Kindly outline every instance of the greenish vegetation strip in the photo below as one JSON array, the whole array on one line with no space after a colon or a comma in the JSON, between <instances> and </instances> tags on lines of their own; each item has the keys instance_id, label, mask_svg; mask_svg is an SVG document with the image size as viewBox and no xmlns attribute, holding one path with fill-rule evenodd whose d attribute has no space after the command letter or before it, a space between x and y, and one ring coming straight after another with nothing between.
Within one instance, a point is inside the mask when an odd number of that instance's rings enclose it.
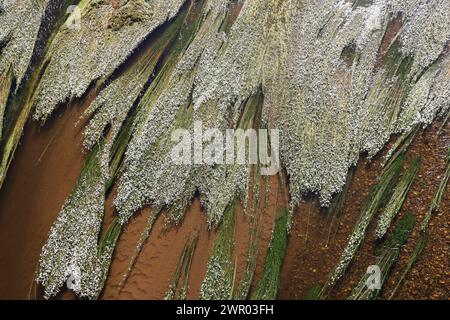
<instances>
[{"instance_id":1,"label":"greenish vegetation strip","mask_svg":"<svg viewBox=\"0 0 450 320\"><path fill-rule=\"evenodd\" d=\"M400 181L395 188L394 192L391 198L385 208L378 221L378 224L376 230L376 235L378 239L383 238L392 222L400 210L413 183L419 171L421 166L421 162L419 157L414 158L409 165L407 173L403 175Z\"/></svg>"},{"instance_id":2,"label":"greenish vegetation strip","mask_svg":"<svg viewBox=\"0 0 450 320\"><path fill-rule=\"evenodd\" d=\"M122 231L122 225L117 216L110 225L107 230L105 234L101 240L99 246L99 257L102 264L99 275L101 279L100 282L99 289L97 293L96 299L98 299L101 293L107 278L112 260L112 256L114 252L117 243L120 235Z\"/></svg>"},{"instance_id":3,"label":"greenish vegetation strip","mask_svg":"<svg viewBox=\"0 0 450 320\"><path fill-rule=\"evenodd\" d=\"M355 167L351 167L347 175L346 182L344 186L342 191L337 195L336 195L328 209L329 223L329 228L326 246L328 246L334 239L338 231L339 227L339 222L344 210L345 204L347 198L349 187L353 177L355 171Z\"/></svg>"},{"instance_id":4,"label":"greenish vegetation strip","mask_svg":"<svg viewBox=\"0 0 450 320\"><path fill-rule=\"evenodd\" d=\"M166 294L165 300L172 300L174 299L185 300L188 288L189 280L189 275L193 257L199 238L199 234L196 235L193 240L191 237L187 239L179 258L178 262L177 267L173 276L170 284L169 289ZM179 284L182 279L183 282L181 288L179 288Z\"/></svg>"},{"instance_id":5,"label":"greenish vegetation strip","mask_svg":"<svg viewBox=\"0 0 450 320\"><path fill-rule=\"evenodd\" d=\"M383 285L386 281L393 266L398 259L402 247L410 236L416 222L414 216L409 212L401 218L392 234L390 234L379 251L378 258L374 265L379 267L381 272L379 279L371 279L371 277L375 275L369 272L364 274L359 283L353 290L348 299L351 300L369 300L376 299L380 293ZM375 282L380 279L380 284ZM372 285L376 285L376 287L371 287Z\"/></svg>"},{"instance_id":6,"label":"greenish vegetation strip","mask_svg":"<svg viewBox=\"0 0 450 320\"><path fill-rule=\"evenodd\" d=\"M441 125L438 131L439 136L440 135L446 126L450 115L450 111L445 115L445 119L444 117Z\"/></svg>"},{"instance_id":7,"label":"greenish vegetation strip","mask_svg":"<svg viewBox=\"0 0 450 320\"><path fill-rule=\"evenodd\" d=\"M280 214L275 223L271 241L268 250L262 273L260 280L255 289L252 296L252 300L275 300L277 297L280 284L280 277L282 266L286 251L289 236L288 233L288 227L290 223L290 215L288 210L285 208L281 210Z\"/></svg>"},{"instance_id":8,"label":"greenish vegetation strip","mask_svg":"<svg viewBox=\"0 0 450 320\"><path fill-rule=\"evenodd\" d=\"M342 277L350 263L353 259L365 237L366 231L373 218L378 211L390 198L392 194L392 190L396 183L401 172L404 160L404 155L400 155L393 163L387 167L385 169L379 178L377 183L371 190L362 208L360 217L355 226L338 264L333 271L327 282L322 289L321 298L326 298L329 294L337 281Z\"/></svg>"},{"instance_id":9,"label":"greenish vegetation strip","mask_svg":"<svg viewBox=\"0 0 450 320\"><path fill-rule=\"evenodd\" d=\"M189 243L190 239L188 239L185 244L179 258L177 265L177 267L173 276L170 284L169 289L166 294L165 300L172 300L175 298L178 285L182 272L182 268L185 262L185 258L188 250L189 248Z\"/></svg>"},{"instance_id":10,"label":"greenish vegetation strip","mask_svg":"<svg viewBox=\"0 0 450 320\"><path fill-rule=\"evenodd\" d=\"M421 226L421 232L427 232L429 223L432 216L439 208L447 185L450 177L450 147L447 154L446 165L446 169L443 178L442 178L437 191L434 197L430 207L427 213Z\"/></svg>"},{"instance_id":11,"label":"greenish vegetation strip","mask_svg":"<svg viewBox=\"0 0 450 320\"><path fill-rule=\"evenodd\" d=\"M187 254L187 260L186 262L183 276L184 278L183 284L180 290L178 297L178 299L183 300L185 300L189 286L189 277L192 264L193 257L198 243L199 238L199 234L197 232L197 236L194 239L189 247Z\"/></svg>"},{"instance_id":12,"label":"greenish vegetation strip","mask_svg":"<svg viewBox=\"0 0 450 320\"><path fill-rule=\"evenodd\" d=\"M261 239L261 227L260 220L252 218L252 223L250 233L250 239L248 248L247 259L243 277L233 294L233 299L238 300L246 300L250 292L251 285L253 281L256 268Z\"/></svg>"},{"instance_id":13,"label":"greenish vegetation strip","mask_svg":"<svg viewBox=\"0 0 450 320\"><path fill-rule=\"evenodd\" d=\"M209 260L205 277L201 287L200 298L206 300L228 300L232 298L233 294L232 290L234 286L233 282L235 265L233 261L234 239L235 234L236 212L236 199L226 211L222 222L219 228L218 234L214 244L214 248Z\"/></svg>"},{"instance_id":14,"label":"greenish vegetation strip","mask_svg":"<svg viewBox=\"0 0 450 320\"><path fill-rule=\"evenodd\" d=\"M320 284L315 284L307 290L305 297L305 300L320 300L322 299L321 294L322 294L323 286Z\"/></svg>"},{"instance_id":15,"label":"greenish vegetation strip","mask_svg":"<svg viewBox=\"0 0 450 320\"><path fill-rule=\"evenodd\" d=\"M259 195L258 200L254 199L254 204L253 213L250 217L250 238L248 246L247 259L243 277L233 294L233 298L236 300L246 300L248 297L256 268L258 255L261 241L262 230L262 226L261 219L262 210L260 210L255 206L259 206ZM257 168L254 173L257 177L258 181L255 185L257 189L258 194L260 194L261 184L261 177L258 173L260 172Z\"/></svg>"},{"instance_id":16,"label":"greenish vegetation strip","mask_svg":"<svg viewBox=\"0 0 450 320\"><path fill-rule=\"evenodd\" d=\"M433 214L439 209L442 199L444 193L448 183L450 176L450 148L447 154L446 165L446 169L443 178L442 178L437 191L433 199L429 209L421 225L419 238L416 245L414 250L409 259L407 265L389 298L392 299L403 282L405 278L421 255L427 244L428 236L428 229L429 223Z\"/></svg>"}]
</instances>

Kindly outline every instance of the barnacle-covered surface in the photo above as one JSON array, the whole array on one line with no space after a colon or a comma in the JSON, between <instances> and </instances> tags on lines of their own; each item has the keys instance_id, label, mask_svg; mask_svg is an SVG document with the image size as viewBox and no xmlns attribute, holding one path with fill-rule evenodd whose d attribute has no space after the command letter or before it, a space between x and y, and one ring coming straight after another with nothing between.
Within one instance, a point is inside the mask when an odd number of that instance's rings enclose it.
<instances>
[{"instance_id":1,"label":"barnacle-covered surface","mask_svg":"<svg viewBox=\"0 0 450 320\"><path fill-rule=\"evenodd\" d=\"M390 19L397 14L389 1L376 1L370 6L355 7L344 1L326 1L314 4L292 1L245 1L240 13L227 33L222 30L229 1L214 0L206 2L202 22L173 72L164 74L149 88L141 101L135 129L126 153L125 166L115 203L123 222L146 203L161 206L174 205L173 219L178 221L196 190L200 190L203 206L207 209L210 225L215 226L221 221L223 212L236 195L245 198L249 171L245 165L176 165L171 160L174 143L169 133L178 128L193 129L198 121L202 121L204 127L225 130L228 126L241 127L240 116L247 106L247 101L261 89L264 99L262 110L262 126L281 129L281 157L290 178L291 206L297 206L303 192L314 191L320 193L323 204L327 204L331 196L342 188L349 166L356 162L361 151L367 150L371 156L378 152L392 133L408 129L418 123L428 124L438 112L444 113L449 109L446 103L448 75L445 58L437 58L442 55L449 28L434 28L429 36L416 43L408 43L415 25L424 23L424 16L428 11L441 12L443 24L448 23L446 8L438 3L399 8L413 12L401 12L407 18L403 33L390 47L386 61L381 68L375 68L379 49ZM123 119L134 100L133 89L113 84L98 97L100 102L106 97L123 93L131 99L117 99L103 105L97 115L114 111L114 102L119 102ZM104 124L93 121L88 128L86 141L89 146L90 131L102 132ZM354 50L353 59L344 60L343 54L347 48ZM438 15L433 13L427 28L433 28ZM38 102L36 115L51 113L41 109ZM428 52L422 48L429 43L434 49ZM436 97L429 98L431 89ZM85 90L87 83L77 95ZM98 108L96 101L92 108Z\"/></svg>"},{"instance_id":2,"label":"barnacle-covered surface","mask_svg":"<svg viewBox=\"0 0 450 320\"><path fill-rule=\"evenodd\" d=\"M84 131L85 140L83 145L87 149L91 149L98 143L102 141L104 132L110 127L107 139L102 149L101 161L103 170L107 172L109 168L110 155L114 142L117 140L123 126L135 102L144 89L145 85L151 81L156 65L161 58L164 52L176 36L179 36L180 27L185 21L186 14L183 13L173 22L165 32L164 36L142 55L137 57L137 62L130 67L102 91L85 111L83 117L91 117Z\"/></svg>"},{"instance_id":3,"label":"barnacle-covered surface","mask_svg":"<svg viewBox=\"0 0 450 320\"><path fill-rule=\"evenodd\" d=\"M82 0L79 5L81 12L80 28L61 27L51 39L35 92L27 103L34 106L34 118L46 121L60 103L83 96L92 84L100 92L83 115L90 119L84 133L84 146L91 151L91 160L55 223L43 251L38 279L46 288L47 297L56 294L67 278L81 270L81 286L75 290L80 296L95 297L101 288L103 279L94 277L105 264L99 255L98 243L105 193L116 176L119 165L122 170L114 203L122 226L145 204L170 209L168 220L179 223L197 190L207 211L209 228L218 227L226 210L235 198L247 200L250 169L248 165L228 164L174 164L172 157L174 143L170 134L176 129L185 129L191 132L202 123L204 129L250 128L256 127L280 130L280 158L288 176L291 211L299 205L304 194L312 191L319 195L322 205L329 205L332 195L342 190L349 167L356 164L362 151L374 157L394 133L408 133L420 126L427 126L438 116L447 116L449 111L450 67L449 41L450 31L450 11L445 0L304 1L290 0L220 0L188 1L189 10L196 6L197 13L184 19L183 0ZM22 1L19 6L13 6L14 1L4 0L0 12L0 75L6 75L12 66L16 78L21 79L27 70L46 1ZM354 255L378 206L376 202L362 216L331 282L340 278ZM128 64L134 50L154 32L163 38L158 47ZM402 27L392 36L391 22L398 19ZM205 145L207 153L211 141L195 141L194 148ZM167 20L170 27L159 29Z\"/></svg>"},{"instance_id":4,"label":"barnacle-covered surface","mask_svg":"<svg viewBox=\"0 0 450 320\"><path fill-rule=\"evenodd\" d=\"M179 0L153 1L140 0L124 1L84 0L80 3L81 17L79 28L64 26L60 29L54 39L47 55L49 62L39 86L36 101L35 118L45 120L58 104L75 97L81 97L89 86L92 81L109 76L126 58L147 35L168 19L176 15L183 1Z\"/></svg>"},{"instance_id":5,"label":"barnacle-covered surface","mask_svg":"<svg viewBox=\"0 0 450 320\"><path fill-rule=\"evenodd\" d=\"M0 6L0 74L5 74L11 65L13 66L14 76L19 84L21 82L26 72L32 56L36 41L40 25L44 15L48 0L1 0Z\"/></svg>"},{"instance_id":6,"label":"barnacle-covered surface","mask_svg":"<svg viewBox=\"0 0 450 320\"><path fill-rule=\"evenodd\" d=\"M208 75L217 52L224 43L225 34L219 29L225 16L226 1L216 1L206 3L205 19L185 53L173 72L164 82L158 82L165 87L151 88L140 104L145 104L144 113L139 118L136 131L129 145L126 156L126 170L120 184L116 205L125 221L145 203L153 203L161 206L187 202L198 188L203 196L202 203L208 210L209 220L212 225L217 225L225 209L233 198L238 189L242 195L246 190L246 167L219 165L213 168L207 165L189 166L177 166L172 161L172 149L175 144L171 140L170 131L179 128L185 128L192 131L195 121L200 120L205 128L226 128L226 105L221 104L198 107L191 102L191 95L197 94L193 91L198 76L202 73Z\"/></svg>"},{"instance_id":7,"label":"barnacle-covered surface","mask_svg":"<svg viewBox=\"0 0 450 320\"><path fill-rule=\"evenodd\" d=\"M348 167L356 162L362 150L374 156L386 142L392 133L407 130L417 123L428 124L436 115L448 112L448 86L449 80L444 39L449 39L448 10L442 2L432 1L425 5L409 5L394 1L376 1L370 6L353 8L350 3L342 1L325 1L318 3L307 3L292 1L245 1L240 14L227 34L207 22L218 20L217 15L223 15L224 2L209 2L216 13L209 15L173 75L174 80L165 85L162 94L148 102L147 115L142 118L127 151L127 165L116 202L119 211L126 216L146 203L168 204L176 202L184 193L190 195L196 186L205 196L203 201L214 221L220 220L221 214L234 193L245 184L248 175L242 170L233 184L233 174L226 179L220 172L223 167L219 166L212 171L206 165L191 176L192 169L171 165L168 146L163 152L168 129L182 127L190 129L194 120L203 120L206 127L223 128L228 117L234 120L234 127L246 100L261 87L264 97L262 125L281 130L281 157L290 177L291 205L297 205L303 192L314 191L320 193L323 204L327 204L332 194L340 191L344 183ZM431 30L428 37L421 36L419 42L403 45L402 34L391 44L386 61L381 68L376 68L378 51L390 20L398 14L399 10L408 18L404 24L404 38L413 37L413 26L426 24ZM346 64L342 55L351 46L355 57ZM217 187L207 185L212 179L222 181ZM438 49L428 52L424 48L428 43ZM434 18L424 22L423 17L428 11ZM202 174L213 178L196 180ZM422 70L424 75L415 82ZM441 17L438 24L432 21Z\"/></svg>"},{"instance_id":8,"label":"barnacle-covered surface","mask_svg":"<svg viewBox=\"0 0 450 320\"><path fill-rule=\"evenodd\" d=\"M2 136L3 122L3 118L4 116L7 103L10 92L13 79L13 72L11 66L5 73L0 75L0 139Z\"/></svg>"},{"instance_id":9,"label":"barnacle-covered surface","mask_svg":"<svg viewBox=\"0 0 450 320\"><path fill-rule=\"evenodd\" d=\"M36 280L44 285L46 298L56 295L71 276L74 281L73 290L82 297L94 298L101 289L101 257L98 253L98 238L103 218L105 178L101 173L99 160L96 151L87 161L76 187L66 202L50 231L49 238L43 248L40 259L40 271Z\"/></svg>"}]
</instances>

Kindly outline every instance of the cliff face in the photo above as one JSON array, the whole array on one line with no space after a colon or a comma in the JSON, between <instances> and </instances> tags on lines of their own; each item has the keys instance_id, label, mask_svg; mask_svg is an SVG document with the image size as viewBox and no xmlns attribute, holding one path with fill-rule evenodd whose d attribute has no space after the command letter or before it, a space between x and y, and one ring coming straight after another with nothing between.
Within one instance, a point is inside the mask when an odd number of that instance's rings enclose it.
<instances>
[{"instance_id":1,"label":"cliff face","mask_svg":"<svg viewBox=\"0 0 450 320\"><path fill-rule=\"evenodd\" d=\"M79 295L94 298L101 291L118 234L133 214L146 205L170 209L168 220L179 223L197 190L212 229L219 225L228 207L238 198L245 203L253 186L250 181L260 179L248 165L229 164L180 166L173 163L171 132L180 128L192 131L199 121L206 127L224 131L229 128L266 128L279 130L280 160L288 178L289 206L293 212L307 192L318 193L322 205L328 206L333 195L340 192L345 184L349 168L357 163L362 152L374 157L394 134L399 133L407 137L419 127L428 125L436 118L449 116L450 56L448 48L450 33L450 11L445 1L397 0L354 1L228 0L183 1L179 0L131 0L127 1L81 0L72 12L60 18L63 22L77 20L76 26L65 23L56 24L33 76L22 83L31 60L48 2L3 0L0 9L0 121L8 124L2 135L0 177L3 181L27 118L46 121L62 103L76 99L86 99L87 92L94 92L95 97L84 112L84 147L90 153L80 177L53 227L42 253L38 279L45 287L47 297L55 295L68 277L77 274L82 280L75 290ZM103 216L105 195L115 183L118 189L114 203L118 216L109 239L98 241Z\"/></svg>"}]
</instances>

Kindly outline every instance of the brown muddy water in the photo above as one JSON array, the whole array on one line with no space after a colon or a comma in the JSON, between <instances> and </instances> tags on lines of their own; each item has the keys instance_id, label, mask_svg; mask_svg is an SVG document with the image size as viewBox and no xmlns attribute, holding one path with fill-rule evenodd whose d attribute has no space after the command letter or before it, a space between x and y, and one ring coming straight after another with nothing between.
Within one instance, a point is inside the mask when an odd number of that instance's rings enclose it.
<instances>
[{"instance_id":1,"label":"brown muddy water","mask_svg":"<svg viewBox=\"0 0 450 320\"><path fill-rule=\"evenodd\" d=\"M42 127L38 123L30 121L26 126L25 131L15 155L0 194L0 298L27 299L29 295L41 248L46 240L49 230L64 202L70 193L80 173L84 157L81 146L82 132L73 125L78 119L80 114L80 109L74 106L69 107Z\"/></svg>"},{"instance_id":2,"label":"brown muddy water","mask_svg":"<svg viewBox=\"0 0 450 320\"><path fill-rule=\"evenodd\" d=\"M39 299L41 295L39 289L32 285L39 255L51 226L80 173L84 158L81 145L83 125L74 126L86 105L80 106L74 103L61 108L60 113L43 126L31 121L27 124L20 144L0 195L0 299ZM102 299L164 299L184 245L191 235L198 233L199 239L192 262L187 298L197 300L216 233L208 230L205 214L197 197L179 226L166 227L163 213L158 218L125 284L119 287L141 234L152 211L147 208L138 213L124 229L117 246ZM326 281L327 277L337 262L360 211L362 202L381 171L381 155L372 161L361 160L351 181L344 211L335 237L328 242L329 220L324 209L319 209L313 196L307 199L295 213L292 230L282 271L279 299L304 299L311 288ZM422 256L407 277L395 298L447 299L450 285L449 250L450 203L448 186L440 209L432 219L430 226L430 240ZM420 133L409 149L408 156L421 155L423 165L401 212L412 211L420 222L428 209L445 167L445 156L450 141L448 124L438 137L437 132L441 124L437 122L428 129ZM259 222L262 226L261 238L253 287L261 274L276 214L287 202L287 190L280 182L280 178L276 176L270 178L268 186L263 183L261 197L269 187L267 210L263 208L262 200L258 209L262 212ZM373 222L360 251L344 277L331 294L331 299L345 299L374 259L375 242L373 235ZM235 247L233 258L237 264L236 280L242 279L246 262L250 235L250 218L239 205L235 233ZM381 297L388 298L416 243L419 223L404 248ZM115 214L112 204L115 190L107 198L104 226L108 225ZM71 299L76 298L69 292L63 292L58 299Z\"/></svg>"}]
</instances>

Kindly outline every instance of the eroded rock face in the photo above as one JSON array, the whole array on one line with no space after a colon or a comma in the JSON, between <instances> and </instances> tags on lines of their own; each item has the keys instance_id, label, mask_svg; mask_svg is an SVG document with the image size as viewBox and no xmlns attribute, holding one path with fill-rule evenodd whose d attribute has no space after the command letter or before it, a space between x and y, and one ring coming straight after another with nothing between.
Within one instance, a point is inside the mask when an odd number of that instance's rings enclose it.
<instances>
[{"instance_id":1,"label":"eroded rock face","mask_svg":"<svg viewBox=\"0 0 450 320\"><path fill-rule=\"evenodd\" d=\"M249 167L244 165L175 165L171 158L171 131L180 128L192 130L198 120L206 127L224 130L241 126L241 115L249 108L251 97L263 96L258 126L280 130L281 161L288 174L291 207L297 206L304 192L317 192L325 206L333 194L340 191L345 182L348 169L364 150L372 157L384 146L391 134L408 131L418 125L428 125L435 117L449 113L450 60L448 49L450 30L450 11L445 0L373 0L362 6L353 6L350 1L246 0L230 27L224 28L230 13L231 0L205 0L202 4L198 27L189 33L180 33L175 43L184 41L176 57L167 60L156 80L146 89L151 74L144 63L107 84L85 113L91 117L85 133L85 147L93 148L104 138L106 142L99 151L97 180L84 180L68 200L52 230L49 241L43 250L39 280L46 285L48 296L54 295L76 267L89 273L78 292L91 298L99 291L97 279L90 277L98 268L93 240L98 232L103 202L94 201L102 194L109 173L112 148L132 107L138 109L127 150L115 204L123 224L139 209L148 204L173 208L171 220L179 222L195 191L200 191L203 206L207 209L210 227L218 226L225 210L236 196L245 198L248 193ZM93 0L80 2L81 16L80 28L61 27L51 42L46 58L48 63L35 95L35 119L46 120L59 103L83 95L94 81L107 79L146 37L166 21L177 16L184 0L152 0L107 1ZM5 45L0 56L0 73L12 64L17 78L23 76L30 59L35 39L46 1L38 1L38 8L25 1L15 8L12 0L2 2L0 39ZM402 28L386 45L388 51L380 57L380 49L393 19L402 19ZM32 14L32 19L20 21Z\"/></svg>"}]
</instances>

